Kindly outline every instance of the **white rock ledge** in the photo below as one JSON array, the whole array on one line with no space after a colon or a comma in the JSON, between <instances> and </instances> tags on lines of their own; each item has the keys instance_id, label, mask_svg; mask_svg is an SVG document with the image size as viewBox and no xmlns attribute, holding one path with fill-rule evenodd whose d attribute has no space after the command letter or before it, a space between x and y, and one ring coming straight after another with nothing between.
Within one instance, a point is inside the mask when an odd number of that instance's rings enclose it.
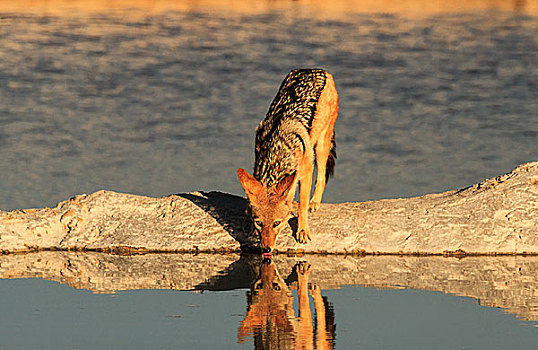
<instances>
[{"instance_id":1,"label":"white rock ledge","mask_svg":"<svg viewBox=\"0 0 538 350\"><path fill-rule=\"evenodd\" d=\"M305 245L296 242L289 227L277 238L277 251L291 253L369 254L538 254L538 162L530 162L519 166L509 173L460 190L403 199L391 199L357 203L323 204L317 213L309 215L313 241ZM160 198L155 198L105 191L99 191L89 195L79 195L52 208L16 210L9 212L0 211L0 251L4 253L38 250L155 251L168 252L233 252L255 249L257 237L248 236L250 221L244 214L246 202L243 198L219 192L178 194Z\"/></svg>"}]
</instances>

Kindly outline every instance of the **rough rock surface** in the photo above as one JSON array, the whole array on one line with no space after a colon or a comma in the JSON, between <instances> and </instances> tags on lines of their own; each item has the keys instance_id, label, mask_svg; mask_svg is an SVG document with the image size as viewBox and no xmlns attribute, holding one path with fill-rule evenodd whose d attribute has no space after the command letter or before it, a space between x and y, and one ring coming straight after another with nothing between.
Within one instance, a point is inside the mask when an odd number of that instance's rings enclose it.
<instances>
[{"instance_id":1,"label":"rough rock surface","mask_svg":"<svg viewBox=\"0 0 538 350\"><path fill-rule=\"evenodd\" d=\"M357 285L387 289L402 289L407 288L437 291L475 298L483 305L505 308L509 312L529 320L538 320L538 257L509 256L497 257L469 257L463 258L435 256L414 257L410 256L332 256L312 255L300 257L291 257L281 254L273 258L280 276L294 287L293 266L300 261L307 261L311 266L309 281L323 289L335 289L347 285ZM261 260L257 255L219 254L151 254L124 256L94 252L41 251L28 253L0 255L0 278L28 278L37 277L68 284L74 287L88 289L98 293L111 293L123 290L146 289L199 290L227 290L250 287L258 276Z\"/></svg>"},{"instance_id":2,"label":"rough rock surface","mask_svg":"<svg viewBox=\"0 0 538 350\"><path fill-rule=\"evenodd\" d=\"M277 239L277 251L319 253L344 253L443 254L449 252L489 254L538 254L538 161L521 165L509 173L460 190L403 199L392 199L358 203L324 204L317 213L309 215L313 241L305 245L296 242L289 227ZM249 249L256 246L257 237L249 235L250 221L244 214L246 202L243 198L220 192L179 194L160 198L154 198L104 191L100 191L89 195L79 195L52 208L0 212L0 250L4 252L27 251L37 249L139 250L160 251L203 252L237 251L241 248Z\"/></svg>"}]
</instances>

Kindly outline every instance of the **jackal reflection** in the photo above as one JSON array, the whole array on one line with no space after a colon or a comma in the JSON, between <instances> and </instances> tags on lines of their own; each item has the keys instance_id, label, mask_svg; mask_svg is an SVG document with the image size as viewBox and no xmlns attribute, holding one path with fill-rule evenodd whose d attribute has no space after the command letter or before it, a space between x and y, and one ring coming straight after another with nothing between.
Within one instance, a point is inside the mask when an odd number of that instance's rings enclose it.
<instances>
[{"instance_id":1,"label":"jackal reflection","mask_svg":"<svg viewBox=\"0 0 538 350\"><path fill-rule=\"evenodd\" d=\"M292 293L293 283L287 284L280 276L273 260L266 259L260 265L258 278L251 286L251 290L247 294L248 309L247 313L238 330L238 342L243 343L252 335L255 349L334 349L335 333L334 310L327 298L322 296L321 290L318 286L307 283L310 270L310 265L304 261L295 265L290 276L297 276L297 289L299 312L297 317L293 307L294 297ZM312 298L315 308L315 317L313 325L309 299L309 292Z\"/></svg>"}]
</instances>

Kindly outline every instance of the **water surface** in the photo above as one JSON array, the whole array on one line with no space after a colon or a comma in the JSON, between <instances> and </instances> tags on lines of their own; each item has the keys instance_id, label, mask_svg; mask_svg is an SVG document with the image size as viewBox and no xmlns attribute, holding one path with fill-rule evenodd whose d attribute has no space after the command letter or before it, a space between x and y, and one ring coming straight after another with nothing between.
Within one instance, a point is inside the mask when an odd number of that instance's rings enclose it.
<instances>
[{"instance_id":1,"label":"water surface","mask_svg":"<svg viewBox=\"0 0 538 350\"><path fill-rule=\"evenodd\" d=\"M0 305L2 309L0 332L3 349L28 348L185 348L289 348L299 342L307 347L389 349L505 349L511 347L519 349L534 349L538 338L537 259L533 257L476 257L463 259L436 257L360 257L319 256L289 257L278 255L271 264L263 263L259 257L228 255L153 254L133 256L120 256L100 253L41 252L28 254L0 256ZM301 305L301 297L309 299Z\"/></svg>"},{"instance_id":2,"label":"water surface","mask_svg":"<svg viewBox=\"0 0 538 350\"><path fill-rule=\"evenodd\" d=\"M477 7L445 7L416 16L417 11L402 11L358 2L353 11L320 11L319 3L281 2L274 6L262 1L249 12L249 6L207 7L146 8L135 1L132 6L84 6L76 1L73 9L52 5L42 8L7 6L0 12L0 209L51 206L76 194L105 189L156 196L201 189L242 193L235 174L237 167L252 167L254 130L266 112L284 76L296 67L323 67L334 74L341 101L341 112L336 127L338 158L335 179L328 186L325 198L330 203L416 195L458 188L508 171L522 162L535 160L538 153L538 65L538 18L533 11L534 1L488 9L481 1Z\"/></svg>"}]
</instances>

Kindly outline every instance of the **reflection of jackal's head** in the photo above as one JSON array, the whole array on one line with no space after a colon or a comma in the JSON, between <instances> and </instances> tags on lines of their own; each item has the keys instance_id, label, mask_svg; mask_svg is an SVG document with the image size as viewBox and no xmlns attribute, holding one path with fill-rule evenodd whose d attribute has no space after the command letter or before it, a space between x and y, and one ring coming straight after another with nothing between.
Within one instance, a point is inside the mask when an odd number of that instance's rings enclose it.
<instances>
[{"instance_id":1,"label":"reflection of jackal's head","mask_svg":"<svg viewBox=\"0 0 538 350\"><path fill-rule=\"evenodd\" d=\"M293 330L293 318L294 314L293 307L293 297L288 287L284 281L279 275L275 265L271 260L265 259L260 268L260 272L257 280L252 284L250 292L247 293L248 303L248 311L238 331L238 340L240 343L246 341L249 336L253 336L256 343L264 344L261 348L267 349L272 348L285 348L292 344Z\"/></svg>"},{"instance_id":2,"label":"reflection of jackal's head","mask_svg":"<svg viewBox=\"0 0 538 350\"><path fill-rule=\"evenodd\" d=\"M269 187L257 180L245 170L240 168L238 171L238 176L241 184L244 189L249 201L249 209L253 222L255 231L260 235L261 241L261 247L264 254L270 254L275 244L277 236L285 226L288 220L292 215L293 204L288 200L288 195L292 189L295 183L296 173L287 176L275 185Z\"/></svg>"}]
</instances>

